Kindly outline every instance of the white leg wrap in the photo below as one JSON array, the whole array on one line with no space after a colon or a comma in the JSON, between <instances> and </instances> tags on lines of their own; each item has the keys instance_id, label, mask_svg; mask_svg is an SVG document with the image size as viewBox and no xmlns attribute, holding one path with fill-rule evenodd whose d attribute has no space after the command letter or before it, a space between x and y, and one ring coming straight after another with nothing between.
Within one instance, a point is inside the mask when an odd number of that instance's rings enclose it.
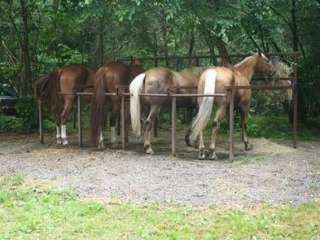
<instances>
[{"instance_id":1,"label":"white leg wrap","mask_svg":"<svg viewBox=\"0 0 320 240\"><path fill-rule=\"evenodd\" d=\"M62 143L63 145L67 145L68 143L66 129L66 125L61 125L61 133Z\"/></svg>"},{"instance_id":2,"label":"white leg wrap","mask_svg":"<svg viewBox=\"0 0 320 240\"><path fill-rule=\"evenodd\" d=\"M117 134L116 127L112 127L110 128L111 134L111 143L116 143L117 139Z\"/></svg>"},{"instance_id":3,"label":"white leg wrap","mask_svg":"<svg viewBox=\"0 0 320 240\"><path fill-rule=\"evenodd\" d=\"M99 149L103 149L104 147L104 141L103 137L103 133L101 130L100 135L98 147Z\"/></svg>"},{"instance_id":4,"label":"white leg wrap","mask_svg":"<svg viewBox=\"0 0 320 240\"><path fill-rule=\"evenodd\" d=\"M57 144L62 144L61 137L61 130L60 126L56 125L56 136Z\"/></svg>"}]
</instances>

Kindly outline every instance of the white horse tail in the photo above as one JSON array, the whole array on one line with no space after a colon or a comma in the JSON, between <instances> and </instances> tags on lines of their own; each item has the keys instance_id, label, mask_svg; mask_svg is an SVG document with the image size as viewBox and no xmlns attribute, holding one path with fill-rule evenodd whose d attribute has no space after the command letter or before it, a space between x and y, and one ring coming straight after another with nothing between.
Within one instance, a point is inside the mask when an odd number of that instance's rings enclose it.
<instances>
[{"instance_id":1,"label":"white horse tail","mask_svg":"<svg viewBox=\"0 0 320 240\"><path fill-rule=\"evenodd\" d=\"M190 138L191 142L195 142L200 133L206 126L211 116L213 106L214 98L215 97L203 97L199 107L199 110L192 124L191 133ZM214 69L210 69L205 72L204 81L205 81L204 85L204 89L203 93L206 94L214 94L215 92L215 88L217 75L217 71Z\"/></svg>"},{"instance_id":2,"label":"white horse tail","mask_svg":"<svg viewBox=\"0 0 320 240\"><path fill-rule=\"evenodd\" d=\"M145 73L142 73L137 76L134 79L131 83L129 87L130 97L130 109L131 123L133 131L135 135L140 136L141 134L141 117L140 102L140 98L139 94L142 92L144 80L145 78Z\"/></svg>"}]
</instances>

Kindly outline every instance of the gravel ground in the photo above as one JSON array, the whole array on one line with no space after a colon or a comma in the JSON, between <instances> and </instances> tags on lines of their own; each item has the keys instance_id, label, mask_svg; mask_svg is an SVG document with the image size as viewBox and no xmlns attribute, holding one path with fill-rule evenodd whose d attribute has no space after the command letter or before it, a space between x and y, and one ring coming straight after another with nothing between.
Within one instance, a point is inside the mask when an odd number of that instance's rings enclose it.
<instances>
[{"instance_id":1,"label":"gravel ground","mask_svg":"<svg viewBox=\"0 0 320 240\"><path fill-rule=\"evenodd\" d=\"M169 133L162 131L161 135L155 142L154 149L157 154L150 156L143 154L141 144L131 137L129 150L125 151L108 148L103 151L97 151L89 147L80 150L76 143L76 134L70 137L71 146L61 147L53 144L54 139L47 134L45 146L40 144L37 135L10 135L0 134L0 175L20 175L29 179L46 180L53 181L57 186L74 188L82 196L108 200L116 198L126 201L143 202L172 202L185 204L200 205L250 206L262 203L279 203L288 202L299 203L320 197L320 142L299 142L299 149L293 149L288 142L277 143L264 139L253 139L254 149L249 152L242 151L243 147L237 139L236 146L236 159L232 163L228 159L227 144L226 140L219 140L217 149L219 160L213 161L201 161L196 159L197 151L184 145L183 140L183 134L178 134L178 157L174 158L170 156Z\"/></svg>"}]
</instances>

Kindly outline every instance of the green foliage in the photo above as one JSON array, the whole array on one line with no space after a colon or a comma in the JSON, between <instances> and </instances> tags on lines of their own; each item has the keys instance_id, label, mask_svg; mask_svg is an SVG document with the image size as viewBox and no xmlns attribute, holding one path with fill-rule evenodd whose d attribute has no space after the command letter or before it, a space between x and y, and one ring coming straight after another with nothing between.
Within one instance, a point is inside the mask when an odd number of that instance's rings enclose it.
<instances>
[{"instance_id":1,"label":"green foliage","mask_svg":"<svg viewBox=\"0 0 320 240\"><path fill-rule=\"evenodd\" d=\"M79 199L74 192L52 188L48 184L25 181L20 177L0 177L0 239L7 239L313 239L320 235L319 223L320 219L320 202L314 202L306 203L296 206L290 204L277 206L261 206L255 209L228 209L213 207L206 207L202 209L184 206L164 204L146 204L122 203L114 200L106 206L98 202Z\"/></svg>"},{"instance_id":2,"label":"green foliage","mask_svg":"<svg viewBox=\"0 0 320 240\"><path fill-rule=\"evenodd\" d=\"M20 132L23 128L23 124L21 120L22 119L17 118L14 116L8 116L1 114L0 115L0 132Z\"/></svg>"},{"instance_id":3,"label":"green foliage","mask_svg":"<svg viewBox=\"0 0 320 240\"><path fill-rule=\"evenodd\" d=\"M288 122L287 116L251 116L249 117L248 126L248 132L249 136L256 137L274 138L275 137L280 138L284 138L291 134L290 130L290 126Z\"/></svg>"},{"instance_id":4,"label":"green foliage","mask_svg":"<svg viewBox=\"0 0 320 240\"><path fill-rule=\"evenodd\" d=\"M16 107L17 115L18 118L21 118L24 130L29 131L37 127L38 116L37 115L37 103L35 99L31 97L19 97L17 101Z\"/></svg>"},{"instance_id":5,"label":"green foliage","mask_svg":"<svg viewBox=\"0 0 320 240\"><path fill-rule=\"evenodd\" d=\"M249 52L258 49L265 51L291 51L297 47L302 55L298 63L299 75L299 114L303 119L312 118L320 115L319 99L316 94L320 89L318 81L320 74L319 70L320 38L318 17L320 10L319 2L311 0L300 1L294 0L288 2L271 0L239 1L234 0L218 1L199 0L195 1L169 0L157 0L153 1L141 0L128 1L122 0L101 1L91 0L69 1L23 1L1 1L0 6L2 10L0 18L1 22L0 29L1 34L0 49L0 84L5 83L16 89L19 95L26 95L31 94L31 84L41 75L47 73L57 67L77 63L84 63L94 67L102 63L129 56L136 57L174 55L201 55L205 54L214 55L229 53ZM28 48L30 55L30 61L32 81L28 83L28 94L24 94L24 81L22 72L24 67L22 43L26 36L29 40ZM162 66L167 65L171 68L180 68L195 65L195 61L178 61L174 59L165 59L158 62ZM27 3L26 8L28 19L28 32L24 31L22 3ZM213 56L212 59L201 59L200 65L217 64L219 59ZM270 97L265 99L271 106L270 110L264 109L264 113L279 107L271 104ZM150 60L143 63L146 68L154 66L154 61ZM297 46L292 46L296 36ZM291 58L285 58L286 61L291 62ZM240 59L233 59L234 64ZM294 19L292 13L296 13Z\"/></svg>"}]
</instances>

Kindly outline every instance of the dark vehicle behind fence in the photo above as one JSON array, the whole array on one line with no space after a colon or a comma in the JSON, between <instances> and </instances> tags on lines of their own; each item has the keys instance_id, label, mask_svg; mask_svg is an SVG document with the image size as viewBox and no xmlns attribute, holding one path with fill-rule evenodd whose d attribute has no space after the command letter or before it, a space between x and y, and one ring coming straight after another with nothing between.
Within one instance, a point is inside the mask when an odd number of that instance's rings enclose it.
<instances>
[{"instance_id":1,"label":"dark vehicle behind fence","mask_svg":"<svg viewBox=\"0 0 320 240\"><path fill-rule=\"evenodd\" d=\"M0 86L0 113L8 115L12 115L16 114L16 110L15 108L17 100L17 96L15 91L8 85L7 84L3 84L1 85Z\"/></svg>"}]
</instances>

